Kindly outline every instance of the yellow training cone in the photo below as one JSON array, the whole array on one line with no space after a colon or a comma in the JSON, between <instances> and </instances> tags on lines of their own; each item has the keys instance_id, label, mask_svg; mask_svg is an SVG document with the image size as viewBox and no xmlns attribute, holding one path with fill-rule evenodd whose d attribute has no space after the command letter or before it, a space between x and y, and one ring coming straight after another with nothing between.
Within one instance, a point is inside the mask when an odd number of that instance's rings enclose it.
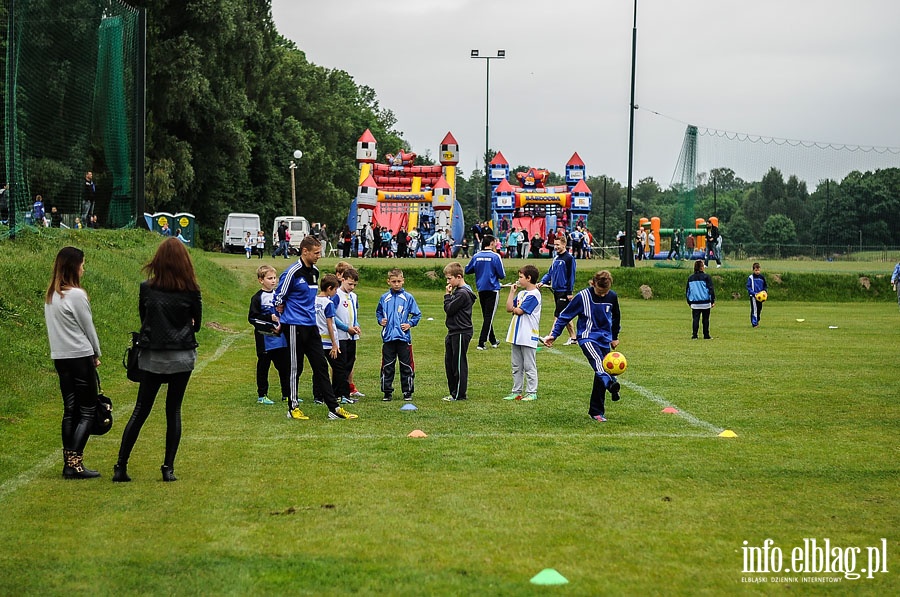
<instances>
[{"instance_id":1,"label":"yellow training cone","mask_svg":"<svg viewBox=\"0 0 900 597\"><path fill-rule=\"evenodd\" d=\"M735 432L726 429L719 434L718 433L718 437L733 438L738 436Z\"/></svg>"}]
</instances>

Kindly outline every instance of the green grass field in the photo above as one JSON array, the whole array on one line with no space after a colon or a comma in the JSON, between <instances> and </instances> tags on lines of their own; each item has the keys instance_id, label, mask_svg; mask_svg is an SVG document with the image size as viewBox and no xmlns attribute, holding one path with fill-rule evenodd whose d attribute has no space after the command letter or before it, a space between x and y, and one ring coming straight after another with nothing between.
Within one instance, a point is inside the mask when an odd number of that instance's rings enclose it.
<instances>
[{"instance_id":1,"label":"green grass field","mask_svg":"<svg viewBox=\"0 0 900 597\"><path fill-rule=\"evenodd\" d=\"M364 281L359 290L363 330L355 377L366 398L350 409L361 417L354 421L327 421L324 407L303 403L311 421L288 421L283 404L256 404L253 339L245 318L258 260L194 252L205 296L199 361L184 403L184 434L176 465L179 482L165 485L160 479L165 423L159 400L128 464L133 483L110 483L121 433L137 395L119 363L130 329L137 329L138 267L152 255L154 239L138 232L26 237L0 246L0 384L6 389L0 401L0 594L467 595L565 595L825 594L898 594L898 458L897 351L900 344L897 303L886 298L841 302L782 300L772 292L759 329L750 329L746 301L722 297L712 313L712 341L690 341L690 311L683 301L622 298L621 350L629 359L621 402L607 404L608 424L597 424L586 417L592 373L576 345L538 351L540 400L528 404L502 401L511 384L508 346L470 353L470 401L444 404L442 292L415 274L406 276L425 316L413 333L416 368L416 412L400 412L402 402L381 403L377 385L381 346L373 315L384 267L398 262L360 262ZM86 280L102 345L104 390L116 403L114 431L88 442L84 461L104 474L94 481L62 481L59 439L60 397L43 326L41 298L57 248L70 242L87 250ZM885 548L887 570L851 580L843 574L783 571L805 539L861 551L853 566L857 574L868 565L866 547ZM762 547L767 538L785 554L781 573L753 574L744 570L747 547ZM570 583L549 589L528 582L546 567L558 570ZM544 292L542 332L552 323L552 298ZM662 270L673 288L683 284L687 272ZM883 272L884 267L839 272L855 281L857 274ZM509 316L497 313L497 333L504 336ZM435 263L399 262L412 271ZM407 438L413 429L425 431L427 439ZM300 380L308 399L309 373ZM766 271L789 270L767 263ZM323 272L336 260L322 260ZM726 429L738 437L718 437Z\"/></svg>"}]
</instances>

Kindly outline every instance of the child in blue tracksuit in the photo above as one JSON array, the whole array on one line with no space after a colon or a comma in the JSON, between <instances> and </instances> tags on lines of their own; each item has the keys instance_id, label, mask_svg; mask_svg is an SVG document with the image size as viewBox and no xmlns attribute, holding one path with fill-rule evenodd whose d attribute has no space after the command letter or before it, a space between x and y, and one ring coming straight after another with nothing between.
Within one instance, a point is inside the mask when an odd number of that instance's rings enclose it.
<instances>
[{"instance_id":1,"label":"child in blue tracksuit","mask_svg":"<svg viewBox=\"0 0 900 597\"><path fill-rule=\"evenodd\" d=\"M559 314L566 308L573 297L576 271L576 263L574 258L567 250L565 238L559 237L554 240L555 256L548 271L542 278L537 287L542 287L549 282L552 288L555 303L554 318L558 318ZM569 339L565 345L576 344L575 329L570 321L566 328L569 333Z\"/></svg>"},{"instance_id":2,"label":"child in blue tracksuit","mask_svg":"<svg viewBox=\"0 0 900 597\"><path fill-rule=\"evenodd\" d=\"M262 265L257 270L257 275L261 288L251 299L248 315L248 320L255 329L255 335L257 359L256 376L258 391L258 403L268 405L275 404L267 396L269 386L268 375L270 364L274 364L280 381L282 400L287 400L290 395L290 361L285 336L281 333L280 324L273 305L274 290L278 283L278 277L275 268L268 265Z\"/></svg>"},{"instance_id":3,"label":"child in blue tracksuit","mask_svg":"<svg viewBox=\"0 0 900 597\"><path fill-rule=\"evenodd\" d=\"M415 327L421 319L421 313L414 297L403 288L405 279L402 271L398 269L391 269L388 274L389 291L380 298L376 311L376 318L382 329L383 348L382 349L381 386L384 401L392 401L393 385L396 362L399 360L401 388L405 401L411 401L414 390L414 365L411 344L411 327Z\"/></svg>"},{"instance_id":4,"label":"child in blue tracksuit","mask_svg":"<svg viewBox=\"0 0 900 597\"><path fill-rule=\"evenodd\" d=\"M619 400L620 383L604 370L602 363L604 356L619 344L618 336L620 331L620 312L617 295L611 288L612 276L608 271L603 270L596 273L590 281L590 287L579 291L568 305L560 314L550 334L543 341L548 347L552 347L553 342L562 332L567 323L577 317L576 336L578 344L594 371L593 386L588 415L597 422L606 422L605 413L605 393L608 389L613 401Z\"/></svg>"},{"instance_id":5,"label":"child in blue tracksuit","mask_svg":"<svg viewBox=\"0 0 900 597\"><path fill-rule=\"evenodd\" d=\"M688 279L686 287L686 299L692 310L692 339L697 339L700 320L702 316L704 339L712 339L709 332L709 319L711 310L715 304L715 294L712 281L709 275L705 273L705 260L699 259L694 262L694 272Z\"/></svg>"},{"instance_id":6,"label":"child in blue tracksuit","mask_svg":"<svg viewBox=\"0 0 900 597\"><path fill-rule=\"evenodd\" d=\"M900 306L900 262L898 262L893 271L891 278L891 282L893 290L897 293L898 301L898 306Z\"/></svg>"},{"instance_id":7,"label":"child in blue tracksuit","mask_svg":"<svg viewBox=\"0 0 900 597\"><path fill-rule=\"evenodd\" d=\"M757 262L752 264L752 274L748 277L746 285L750 302L750 320L753 327L757 327L760 319L763 306L763 302L756 298L757 294L762 291L767 291L767 285L765 277L760 272L760 264Z\"/></svg>"},{"instance_id":8,"label":"child in blue tracksuit","mask_svg":"<svg viewBox=\"0 0 900 597\"><path fill-rule=\"evenodd\" d=\"M500 286L500 280L504 279L506 274L500 257L494 249L495 238L487 233L482 239L482 249L474 254L464 270L464 274L475 274L475 280L483 321L477 346L477 350L485 350L487 340L495 348L499 348L499 343L496 338L493 327L493 321L497 306Z\"/></svg>"}]
</instances>

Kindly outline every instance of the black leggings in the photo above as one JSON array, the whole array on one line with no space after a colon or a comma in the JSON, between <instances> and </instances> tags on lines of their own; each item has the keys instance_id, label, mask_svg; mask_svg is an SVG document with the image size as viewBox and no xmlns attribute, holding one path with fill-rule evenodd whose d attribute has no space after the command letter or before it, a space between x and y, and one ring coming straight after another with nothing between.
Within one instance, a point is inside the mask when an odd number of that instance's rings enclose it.
<instances>
[{"instance_id":1,"label":"black leggings","mask_svg":"<svg viewBox=\"0 0 900 597\"><path fill-rule=\"evenodd\" d=\"M61 430L63 449L82 453L90 435L97 402L97 378L93 356L54 360L54 365L58 374L64 409Z\"/></svg>"},{"instance_id":2,"label":"black leggings","mask_svg":"<svg viewBox=\"0 0 900 597\"><path fill-rule=\"evenodd\" d=\"M126 464L143 425L150 413L162 384L168 384L166 399L166 444L164 466L173 467L181 436L181 407L185 391L192 371L169 374L159 374L143 371L143 379L140 384L137 400L132 415L124 430L118 457L118 464Z\"/></svg>"}]
</instances>

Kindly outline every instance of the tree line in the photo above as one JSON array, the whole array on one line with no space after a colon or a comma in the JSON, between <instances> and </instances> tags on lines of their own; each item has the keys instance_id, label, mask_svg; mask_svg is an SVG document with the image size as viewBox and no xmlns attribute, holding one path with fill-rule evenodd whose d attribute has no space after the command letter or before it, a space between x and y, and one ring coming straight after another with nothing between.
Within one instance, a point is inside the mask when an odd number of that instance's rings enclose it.
<instances>
[{"instance_id":1,"label":"tree line","mask_svg":"<svg viewBox=\"0 0 900 597\"><path fill-rule=\"evenodd\" d=\"M379 154L410 149L391 109L381 106L373 88L356 83L351 74L339 69L328 69L309 62L301 48L278 33L271 15L271 0L215 0L207 3L178 0L135 0L130 4L147 9L147 85L146 210L194 213L205 246L217 245L224 216L233 210L259 213L265 223L292 210L289 163L296 148L304 153L295 171L299 214L337 230L346 218L357 187L356 141L367 127L378 138ZM694 189L664 188L653 178L640 179L633 189L634 218L660 216L664 227L671 226L688 193L697 217L719 216L721 233L732 243L832 244L900 245L900 169L851 173L839 181L820 180L812 193L804 182L773 167L759 182L743 181L728 167L701 174ZM585 179L594 196L589 226L599 243L613 245L617 230L624 230L626 191L623 184L603 174ZM457 191L467 222L484 219L484 171L477 170L459 173ZM74 0L65 7L70 13L83 4L94 10L103 3L96 0ZM0 59L5 72L6 35L0 41ZM419 164L433 163L429 149L416 158ZM6 22L7 4L0 7L0 20ZM562 175L551 173L552 184L561 184Z\"/></svg>"}]
</instances>

